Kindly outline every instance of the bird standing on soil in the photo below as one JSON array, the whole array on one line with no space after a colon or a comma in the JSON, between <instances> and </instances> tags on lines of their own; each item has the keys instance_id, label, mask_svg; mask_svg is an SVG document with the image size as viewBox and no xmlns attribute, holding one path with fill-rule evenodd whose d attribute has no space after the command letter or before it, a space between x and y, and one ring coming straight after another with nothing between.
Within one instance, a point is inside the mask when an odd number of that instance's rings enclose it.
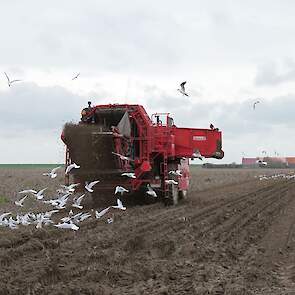
<instances>
[{"instance_id":1,"label":"bird standing on soil","mask_svg":"<svg viewBox=\"0 0 295 295\"><path fill-rule=\"evenodd\" d=\"M26 194L23 198L18 201L15 201L15 205L22 207L23 207L23 203L27 197L27 196Z\"/></svg>"},{"instance_id":2,"label":"bird standing on soil","mask_svg":"<svg viewBox=\"0 0 295 295\"><path fill-rule=\"evenodd\" d=\"M57 167L53 169L48 173L43 173L44 176L48 176L53 179L54 178L58 177L57 176L57 175L56 171L62 167L59 167L61 166Z\"/></svg>"},{"instance_id":3,"label":"bird standing on soil","mask_svg":"<svg viewBox=\"0 0 295 295\"><path fill-rule=\"evenodd\" d=\"M130 191L121 186L116 186L115 191L115 196L118 192L119 193L122 195L126 192L127 193Z\"/></svg>"},{"instance_id":4,"label":"bird standing on soil","mask_svg":"<svg viewBox=\"0 0 295 295\"><path fill-rule=\"evenodd\" d=\"M73 164L68 165L66 169L65 174L67 174L73 169L78 169L81 167L75 163L71 163Z\"/></svg>"},{"instance_id":5,"label":"bird standing on soil","mask_svg":"<svg viewBox=\"0 0 295 295\"><path fill-rule=\"evenodd\" d=\"M180 86L182 88L178 89L177 89L181 94L185 96L190 96L186 93L185 88L185 86L184 86L186 83L186 81L185 81L181 83Z\"/></svg>"},{"instance_id":6,"label":"bird standing on soil","mask_svg":"<svg viewBox=\"0 0 295 295\"><path fill-rule=\"evenodd\" d=\"M93 191L92 187L101 181L97 180L95 181L89 182L91 183L86 182L85 185L86 190L92 193L94 190Z\"/></svg>"},{"instance_id":7,"label":"bird standing on soil","mask_svg":"<svg viewBox=\"0 0 295 295\"><path fill-rule=\"evenodd\" d=\"M21 80L16 79L14 80L10 80L10 79L6 73L5 71L4 73L6 77L8 82L8 86L11 87L12 84L16 82L20 82Z\"/></svg>"}]
</instances>

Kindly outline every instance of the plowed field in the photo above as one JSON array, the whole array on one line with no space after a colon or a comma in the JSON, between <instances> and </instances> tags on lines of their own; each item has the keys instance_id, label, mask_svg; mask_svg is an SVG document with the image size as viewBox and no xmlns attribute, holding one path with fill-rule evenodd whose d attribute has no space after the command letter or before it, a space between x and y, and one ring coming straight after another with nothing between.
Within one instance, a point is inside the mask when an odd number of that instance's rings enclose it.
<instances>
[{"instance_id":1,"label":"plowed field","mask_svg":"<svg viewBox=\"0 0 295 295\"><path fill-rule=\"evenodd\" d=\"M193 169L190 194L188 199L174 207L166 207L160 203L149 205L128 207L126 211L117 211L113 213L114 221L111 225L106 222L106 217L100 220L90 219L81 224L80 229L76 232L48 227L37 229L32 225L14 230L0 227L0 294L160 294L295 294L295 180L275 179L261 181L254 175L279 173L279 170L217 169ZM0 214L4 212L39 212L47 208L31 199L20 211L13 204L17 192L23 189L34 187L42 188L48 186L48 198L62 181L62 177L52 180L42 176L42 169L0 169L0 195L8 198L10 202L0 204ZM68 211L64 211L61 215L66 215ZM283 173L291 172L284 169Z\"/></svg>"}]
</instances>

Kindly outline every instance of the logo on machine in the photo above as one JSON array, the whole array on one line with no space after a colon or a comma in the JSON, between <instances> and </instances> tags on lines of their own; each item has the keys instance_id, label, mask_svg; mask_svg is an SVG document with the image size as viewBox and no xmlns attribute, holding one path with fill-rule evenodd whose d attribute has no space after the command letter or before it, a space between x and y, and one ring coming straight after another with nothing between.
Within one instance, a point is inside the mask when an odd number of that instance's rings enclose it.
<instances>
[{"instance_id":1,"label":"logo on machine","mask_svg":"<svg viewBox=\"0 0 295 295\"><path fill-rule=\"evenodd\" d=\"M196 141L206 141L206 136L193 136L193 140Z\"/></svg>"}]
</instances>

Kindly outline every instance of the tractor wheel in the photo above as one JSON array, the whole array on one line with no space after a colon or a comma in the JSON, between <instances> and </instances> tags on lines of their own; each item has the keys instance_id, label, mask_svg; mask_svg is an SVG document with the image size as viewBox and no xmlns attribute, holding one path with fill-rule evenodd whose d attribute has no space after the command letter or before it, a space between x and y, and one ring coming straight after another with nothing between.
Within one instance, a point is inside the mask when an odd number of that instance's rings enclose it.
<instances>
[{"instance_id":1,"label":"tractor wheel","mask_svg":"<svg viewBox=\"0 0 295 295\"><path fill-rule=\"evenodd\" d=\"M178 185L172 184L170 184L169 187L169 198L171 205L177 205L179 200L179 192Z\"/></svg>"}]
</instances>

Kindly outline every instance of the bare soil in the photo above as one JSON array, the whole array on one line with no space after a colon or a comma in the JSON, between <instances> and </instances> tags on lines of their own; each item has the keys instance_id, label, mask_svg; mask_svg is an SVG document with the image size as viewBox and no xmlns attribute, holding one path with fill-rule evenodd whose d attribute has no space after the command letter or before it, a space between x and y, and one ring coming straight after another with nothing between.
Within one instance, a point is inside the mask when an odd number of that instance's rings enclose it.
<instances>
[{"instance_id":1,"label":"bare soil","mask_svg":"<svg viewBox=\"0 0 295 295\"><path fill-rule=\"evenodd\" d=\"M0 294L162 294L295 294L295 180L287 180L281 179L260 181L254 175L279 173L279 170L221 169L193 169L192 174L191 187L189 198L175 207L166 207L161 203L149 205L128 207L126 211L113 211L114 223L107 224L106 219L85 221L77 232L65 231L50 227L37 230L34 226L22 227L18 231L0 227ZM13 203L17 196L17 192L23 189L49 187L45 194L52 197L63 177L51 180L43 176L41 169L0 169L0 195L9 198L10 202L0 205L0 214L7 211L18 212L39 211L49 209L33 200L26 202L24 208L17 210ZM285 174L291 171L283 170Z\"/></svg>"}]
</instances>

